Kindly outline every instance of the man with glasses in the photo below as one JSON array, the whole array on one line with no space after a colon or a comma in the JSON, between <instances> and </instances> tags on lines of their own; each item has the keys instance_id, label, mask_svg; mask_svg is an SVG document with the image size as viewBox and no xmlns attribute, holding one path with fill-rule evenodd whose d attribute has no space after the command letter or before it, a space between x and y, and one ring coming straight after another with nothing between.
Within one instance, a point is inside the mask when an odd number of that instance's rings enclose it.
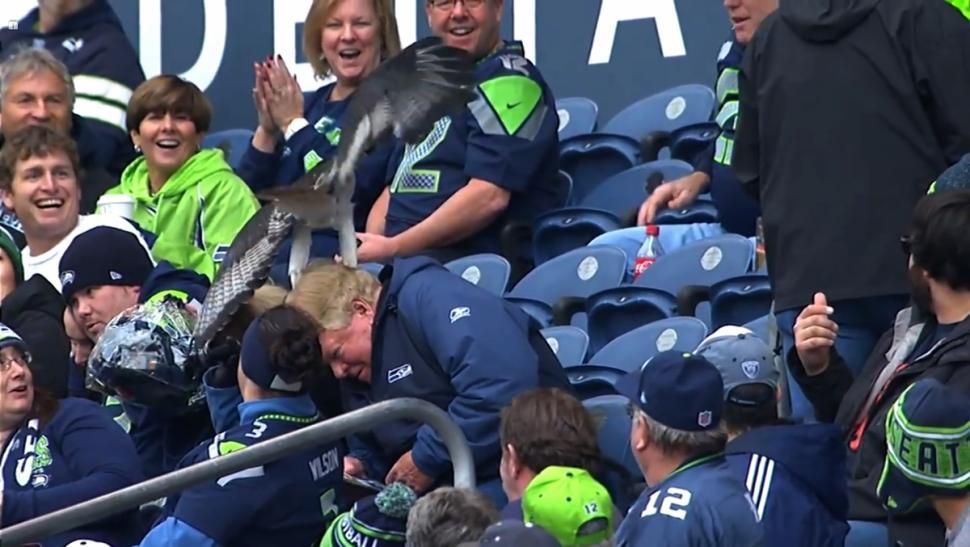
<instances>
[{"instance_id":1,"label":"man with glasses","mask_svg":"<svg viewBox=\"0 0 970 547\"><path fill-rule=\"evenodd\" d=\"M500 228L510 219L530 223L536 216L562 203L555 184L558 168L558 121L553 94L537 69L525 56L521 44L503 41L499 35L504 0L427 0L425 6L430 29L448 45L466 50L476 59L477 96L461 114L441 118L421 144L399 147L399 160L389 186L370 212L367 234L360 234L359 258L362 262L383 260L396 256L427 254L443 260L481 252L498 252Z\"/></svg>"},{"instance_id":2,"label":"man with glasses","mask_svg":"<svg viewBox=\"0 0 970 547\"><path fill-rule=\"evenodd\" d=\"M814 304L801 311L794 325L795 351L788 353L789 368L811 403L819 420L841 426L848 452L850 520L886 522L887 515L876 493L886 454L886 417L893 404L910 385L922 379L934 379L966 397L970 394L970 190L948 190L925 196L917 206L909 232L902 240L903 251L909 258L909 273L913 306L898 313L894 328L882 336L855 381L844 359L834 347L840 331L821 293L816 295ZM889 533L894 542L916 547L943 544L945 527L928 504L904 515L894 516L889 525Z\"/></svg>"}]
</instances>

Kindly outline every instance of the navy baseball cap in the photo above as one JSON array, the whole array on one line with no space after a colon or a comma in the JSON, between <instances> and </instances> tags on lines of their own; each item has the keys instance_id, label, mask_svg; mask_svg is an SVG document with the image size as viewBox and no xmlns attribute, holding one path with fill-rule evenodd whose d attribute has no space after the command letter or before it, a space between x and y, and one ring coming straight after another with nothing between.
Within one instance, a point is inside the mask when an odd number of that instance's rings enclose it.
<instances>
[{"instance_id":1,"label":"navy baseball cap","mask_svg":"<svg viewBox=\"0 0 970 547\"><path fill-rule=\"evenodd\" d=\"M668 427L682 431L706 431L716 429L719 425L723 407L723 381L716 367L702 356L676 351L668 351L659 353L643 365L640 370L632 373L618 383L617 391L633 402L652 419Z\"/></svg>"},{"instance_id":2,"label":"navy baseball cap","mask_svg":"<svg viewBox=\"0 0 970 547\"><path fill-rule=\"evenodd\" d=\"M887 454L876 493L890 513L904 513L913 509L921 500L930 496L963 496L970 490L970 401L965 394L946 387L935 379L925 379L912 384L894 403L886 417Z\"/></svg>"},{"instance_id":3,"label":"navy baseball cap","mask_svg":"<svg viewBox=\"0 0 970 547\"><path fill-rule=\"evenodd\" d=\"M504 520L489 526L485 531L478 545L482 546L489 545L502 545L516 547L560 547L560 543L547 531L536 525L515 520Z\"/></svg>"},{"instance_id":4,"label":"navy baseball cap","mask_svg":"<svg viewBox=\"0 0 970 547\"><path fill-rule=\"evenodd\" d=\"M758 406L775 399L780 378L780 374L774 363L774 354L768 345L747 328L734 326L726 326L720 328L705 339L697 348L694 353L705 358L716 367L721 375L724 385L724 396L726 401L743 406ZM772 389L766 392L764 398L743 398L732 392L737 386L759 384L768 386Z\"/></svg>"}]
</instances>

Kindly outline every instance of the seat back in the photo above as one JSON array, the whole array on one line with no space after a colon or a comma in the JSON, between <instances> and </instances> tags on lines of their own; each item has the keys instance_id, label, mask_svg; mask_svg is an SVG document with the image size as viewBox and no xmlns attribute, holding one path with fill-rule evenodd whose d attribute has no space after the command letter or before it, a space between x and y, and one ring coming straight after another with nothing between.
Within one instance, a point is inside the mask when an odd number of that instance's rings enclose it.
<instances>
[{"instance_id":1,"label":"seat back","mask_svg":"<svg viewBox=\"0 0 970 547\"><path fill-rule=\"evenodd\" d=\"M501 296L505 294L511 271L511 266L507 259L499 255L487 253L483 253L459 258L446 263L445 267L469 282L497 295Z\"/></svg>"},{"instance_id":2,"label":"seat back","mask_svg":"<svg viewBox=\"0 0 970 547\"><path fill-rule=\"evenodd\" d=\"M582 364L585 360L590 337L582 329L572 326L556 326L542 329L541 333L564 367L576 364Z\"/></svg>"},{"instance_id":3,"label":"seat back","mask_svg":"<svg viewBox=\"0 0 970 547\"><path fill-rule=\"evenodd\" d=\"M202 143L202 148L219 148L223 150L226 162L230 164L234 169L238 167L243 156L249 146L253 136L253 132L248 129L228 129L207 134Z\"/></svg>"},{"instance_id":4,"label":"seat back","mask_svg":"<svg viewBox=\"0 0 970 547\"><path fill-rule=\"evenodd\" d=\"M505 296L506 300L517 305L527 314L537 321L541 328L546 328L552 326L553 320L553 313L551 305L544 302L529 298L521 298L510 296Z\"/></svg>"},{"instance_id":5,"label":"seat back","mask_svg":"<svg viewBox=\"0 0 970 547\"><path fill-rule=\"evenodd\" d=\"M699 84L687 84L672 88L639 100L625 108L610 119L602 128L602 132L625 135L639 142L648 134L654 131L663 131L670 132L685 126L705 122L711 119L716 102L714 92L707 86Z\"/></svg>"},{"instance_id":6,"label":"seat back","mask_svg":"<svg viewBox=\"0 0 970 547\"><path fill-rule=\"evenodd\" d=\"M587 297L594 293L620 284L625 274L627 257L624 252L616 247L605 245L579 248L561 255L539 265L529 273L509 292L509 296L538 300L551 306L564 297Z\"/></svg>"},{"instance_id":7,"label":"seat back","mask_svg":"<svg viewBox=\"0 0 970 547\"><path fill-rule=\"evenodd\" d=\"M608 211L577 207L570 207L552 211L542 215L534 223L532 233L533 254L534 262L538 265L564 253L585 246L596 237L610 231L622 228L620 219Z\"/></svg>"},{"instance_id":8,"label":"seat back","mask_svg":"<svg viewBox=\"0 0 970 547\"><path fill-rule=\"evenodd\" d=\"M590 414L597 425L598 444L606 466L605 481L614 503L621 512L625 512L636 500L638 490L642 488L643 480L642 473L632 452L629 443L632 420L627 407L629 401L624 397L617 395L604 395L583 401L584 406Z\"/></svg>"},{"instance_id":9,"label":"seat back","mask_svg":"<svg viewBox=\"0 0 970 547\"><path fill-rule=\"evenodd\" d=\"M719 221L718 211L713 203L709 201L699 199L692 204L684 208L674 209L667 208L658 212L654 219L654 223L660 225L693 224L704 223L715 223Z\"/></svg>"},{"instance_id":10,"label":"seat back","mask_svg":"<svg viewBox=\"0 0 970 547\"><path fill-rule=\"evenodd\" d=\"M708 334L707 326L697 318L689 317L673 317L651 323L637 328L618 337L607 344L590 358L589 364L599 366L614 368L628 373L637 370L659 352L673 350L688 352L693 351Z\"/></svg>"},{"instance_id":11,"label":"seat back","mask_svg":"<svg viewBox=\"0 0 970 547\"><path fill-rule=\"evenodd\" d=\"M753 258L753 247L748 239L736 234L726 234L697 241L684 246L668 254L661 255L633 284L640 286L663 290L676 296L682 287L688 285L696 285L711 286L723 280L744 275L748 272Z\"/></svg>"},{"instance_id":12,"label":"seat back","mask_svg":"<svg viewBox=\"0 0 970 547\"><path fill-rule=\"evenodd\" d=\"M579 203L587 193L609 177L637 165L640 161L639 143L625 136L592 133L575 136L560 142L560 169L569 174L572 179L572 191L570 204Z\"/></svg>"},{"instance_id":13,"label":"seat back","mask_svg":"<svg viewBox=\"0 0 970 547\"><path fill-rule=\"evenodd\" d=\"M725 325L742 325L767 315L770 311L773 296L768 276L754 274L736 277L719 282L712 286L710 290L711 316L711 324L715 329Z\"/></svg>"},{"instance_id":14,"label":"seat back","mask_svg":"<svg viewBox=\"0 0 970 547\"><path fill-rule=\"evenodd\" d=\"M590 352L595 353L616 338L638 327L676 315L676 297L663 291L649 288L625 285L599 292L588 297L586 307L587 312Z\"/></svg>"},{"instance_id":15,"label":"seat back","mask_svg":"<svg viewBox=\"0 0 970 547\"><path fill-rule=\"evenodd\" d=\"M614 175L602 182L590 191L581 201L581 206L609 211L622 218L639 208L648 195L647 182L654 173L660 174L664 182L674 180L690 174L694 170L691 165L679 160L658 160L636 166Z\"/></svg>"},{"instance_id":16,"label":"seat back","mask_svg":"<svg viewBox=\"0 0 970 547\"><path fill-rule=\"evenodd\" d=\"M558 131L560 140L564 140L573 136L593 132L597 126L598 116L598 106L596 102L586 97L569 97L556 100L556 106L559 119L559 126Z\"/></svg>"}]
</instances>

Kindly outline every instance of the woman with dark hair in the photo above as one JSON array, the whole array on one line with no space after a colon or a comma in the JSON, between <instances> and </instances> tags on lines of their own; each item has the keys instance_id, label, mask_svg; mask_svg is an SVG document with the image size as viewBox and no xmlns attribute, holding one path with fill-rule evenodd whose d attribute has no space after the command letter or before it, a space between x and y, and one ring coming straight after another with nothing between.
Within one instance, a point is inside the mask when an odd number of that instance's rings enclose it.
<instances>
[{"instance_id":1,"label":"woman with dark hair","mask_svg":"<svg viewBox=\"0 0 970 547\"><path fill-rule=\"evenodd\" d=\"M90 401L69 398L59 401L43 392L34 389L29 352L21 337L0 323L0 444L3 448L0 470L0 526L10 526L126 487L142 480L138 457L131 440L100 406ZM45 538L41 545L58 547L79 540L120 545L126 541L128 512L118 517Z\"/></svg>"},{"instance_id":2,"label":"woman with dark hair","mask_svg":"<svg viewBox=\"0 0 970 547\"><path fill-rule=\"evenodd\" d=\"M337 441L290 454L282 459L235 473L189 489L166 500L167 516L142 541L141 546L191 545L212 546L308 545L320 538L328 523L337 513L337 489L342 482L342 460ZM243 449L248 446L298 430L319 420L320 414L306 391L325 366L317 339L317 327L313 320L298 310L284 305L272 308L250 324L242 338L237 378L243 401L239 406L240 423L189 453L180 464L182 468Z\"/></svg>"}]
</instances>

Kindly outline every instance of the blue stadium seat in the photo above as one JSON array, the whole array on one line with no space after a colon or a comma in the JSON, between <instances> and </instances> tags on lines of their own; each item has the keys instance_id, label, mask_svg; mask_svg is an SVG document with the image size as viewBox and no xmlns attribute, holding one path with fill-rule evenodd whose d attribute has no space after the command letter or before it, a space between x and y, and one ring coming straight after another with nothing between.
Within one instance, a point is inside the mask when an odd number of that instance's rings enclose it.
<instances>
[{"instance_id":1,"label":"blue stadium seat","mask_svg":"<svg viewBox=\"0 0 970 547\"><path fill-rule=\"evenodd\" d=\"M207 134L202 143L202 148L221 148L225 153L225 159L234 169L237 168L252 139L253 133L250 129L228 129Z\"/></svg>"},{"instance_id":2,"label":"blue stadium seat","mask_svg":"<svg viewBox=\"0 0 970 547\"><path fill-rule=\"evenodd\" d=\"M647 182L654 173L660 174L664 182L680 178L694 171L691 165L679 160L659 160L652 162L638 165L610 177L591 190L580 202L581 207L599 209L609 211L621 218L638 209L648 195Z\"/></svg>"},{"instance_id":3,"label":"blue stadium seat","mask_svg":"<svg viewBox=\"0 0 970 547\"><path fill-rule=\"evenodd\" d=\"M716 103L714 93L708 86L697 84L688 84L675 87L640 100L628 106L610 119L602 128L601 132L628 136L639 142L652 132L659 131L672 132L681 127L710 121Z\"/></svg>"},{"instance_id":4,"label":"blue stadium seat","mask_svg":"<svg viewBox=\"0 0 970 547\"><path fill-rule=\"evenodd\" d=\"M711 325L715 329L725 325L742 325L764 316L769 313L772 301L772 294L770 282L767 276L751 274L728 279L712 285L710 289Z\"/></svg>"},{"instance_id":5,"label":"blue stadium seat","mask_svg":"<svg viewBox=\"0 0 970 547\"><path fill-rule=\"evenodd\" d=\"M533 256L536 266L571 250L585 246L596 237L610 231L616 230L622 227L620 219L608 211L577 207L570 207L551 211L538 217L533 225L532 234Z\"/></svg>"},{"instance_id":6,"label":"blue stadium seat","mask_svg":"<svg viewBox=\"0 0 970 547\"><path fill-rule=\"evenodd\" d=\"M589 351L595 353L612 340L634 329L650 323L676 315L676 298L672 295L660 290L629 285L625 285L596 293L587 298L586 307L590 344Z\"/></svg>"},{"instance_id":7,"label":"blue stadium seat","mask_svg":"<svg viewBox=\"0 0 970 547\"><path fill-rule=\"evenodd\" d=\"M553 313L551 305L541 301L529 298L520 298L509 296L505 296L506 300L519 306L524 311L538 322L541 328L551 327L553 323Z\"/></svg>"},{"instance_id":8,"label":"blue stadium seat","mask_svg":"<svg viewBox=\"0 0 970 547\"><path fill-rule=\"evenodd\" d=\"M507 296L537 300L554 308L569 304L566 300L576 298L583 299L596 292L619 285L625 276L627 259L626 254L618 248L605 245L578 248L538 265L514 286ZM585 311L585 302L575 311Z\"/></svg>"},{"instance_id":9,"label":"blue stadium seat","mask_svg":"<svg viewBox=\"0 0 970 547\"><path fill-rule=\"evenodd\" d=\"M596 128L598 120L598 106L595 101L584 97L570 97L556 100L556 106L559 119L559 139L564 140L574 136L593 132Z\"/></svg>"},{"instance_id":10,"label":"blue stadium seat","mask_svg":"<svg viewBox=\"0 0 970 547\"><path fill-rule=\"evenodd\" d=\"M592 133L573 137L560 142L560 169L572 176L572 195L570 204L579 203L585 195L603 181L615 174L630 168L640 163L639 143L627 137Z\"/></svg>"},{"instance_id":11,"label":"blue stadium seat","mask_svg":"<svg viewBox=\"0 0 970 547\"><path fill-rule=\"evenodd\" d=\"M610 493L615 505L624 514L635 501L644 482L642 474L630 448L630 435L632 420L628 410L629 401L624 397L617 395L605 395L582 401L584 406L597 424L598 442L601 453L606 464L606 471L603 475L604 484Z\"/></svg>"},{"instance_id":12,"label":"blue stadium seat","mask_svg":"<svg viewBox=\"0 0 970 547\"><path fill-rule=\"evenodd\" d=\"M655 217L654 223L660 225L686 224L705 223L715 223L719 221L719 217L718 212L713 202L705 200L699 199L688 207L677 209L672 209L668 208L660 210Z\"/></svg>"},{"instance_id":13,"label":"blue stadium seat","mask_svg":"<svg viewBox=\"0 0 970 547\"><path fill-rule=\"evenodd\" d=\"M556 177L557 191L557 196L561 197L561 201L558 207L564 207L570 203L571 203L573 188L573 180L571 175L563 170L559 170Z\"/></svg>"},{"instance_id":14,"label":"blue stadium seat","mask_svg":"<svg viewBox=\"0 0 970 547\"><path fill-rule=\"evenodd\" d=\"M750 321L749 321L742 325L753 332L765 342L770 344L770 323L775 320L772 315L767 314Z\"/></svg>"},{"instance_id":15,"label":"blue stadium seat","mask_svg":"<svg viewBox=\"0 0 970 547\"><path fill-rule=\"evenodd\" d=\"M707 326L697 318L689 317L673 317L651 323L637 328L618 337L607 344L590 358L588 364L614 368L628 373L637 370L646 362L659 352L670 350L689 352L694 350L709 332Z\"/></svg>"},{"instance_id":16,"label":"blue stadium seat","mask_svg":"<svg viewBox=\"0 0 970 547\"><path fill-rule=\"evenodd\" d=\"M564 367L584 363L590 338L583 330L573 326L556 326L554 327L546 328L541 331L547 342Z\"/></svg>"},{"instance_id":17,"label":"blue stadium seat","mask_svg":"<svg viewBox=\"0 0 970 547\"><path fill-rule=\"evenodd\" d=\"M459 258L445 264L446 268L471 283L497 295L501 296L505 294L511 270L510 263L504 257L494 254L484 253Z\"/></svg>"}]
</instances>

